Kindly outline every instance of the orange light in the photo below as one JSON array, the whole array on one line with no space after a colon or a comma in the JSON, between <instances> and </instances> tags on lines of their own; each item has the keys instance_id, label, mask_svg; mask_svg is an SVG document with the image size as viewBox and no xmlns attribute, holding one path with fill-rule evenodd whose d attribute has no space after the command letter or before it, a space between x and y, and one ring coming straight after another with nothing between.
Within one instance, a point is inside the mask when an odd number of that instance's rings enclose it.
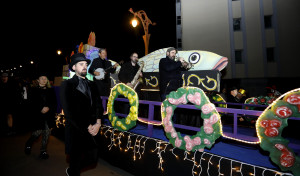
<instances>
[{"instance_id":1,"label":"orange light","mask_svg":"<svg viewBox=\"0 0 300 176\"><path fill-rule=\"evenodd\" d=\"M131 22L132 26L135 27L138 25L138 22L136 18L134 18Z\"/></svg>"}]
</instances>

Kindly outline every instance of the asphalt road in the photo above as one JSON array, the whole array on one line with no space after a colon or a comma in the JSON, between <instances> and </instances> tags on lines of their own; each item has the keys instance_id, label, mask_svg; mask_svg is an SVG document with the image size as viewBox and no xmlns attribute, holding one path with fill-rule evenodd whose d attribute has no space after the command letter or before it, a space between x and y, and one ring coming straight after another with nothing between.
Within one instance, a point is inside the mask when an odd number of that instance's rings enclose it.
<instances>
[{"instance_id":1,"label":"asphalt road","mask_svg":"<svg viewBox=\"0 0 300 176\"><path fill-rule=\"evenodd\" d=\"M26 155L24 152L24 146L26 141L29 137L31 133L27 133L17 134L13 136L6 137L0 136L0 175L3 176L65 176L65 170L69 164L66 161L66 156L64 152L64 142L54 136L51 135L49 139L48 148L49 159L45 160L39 159L40 147L41 139L33 144L31 155ZM99 158L96 168L86 171L81 174L83 176L133 176L125 171L111 165L105 161Z\"/></svg>"}]
</instances>

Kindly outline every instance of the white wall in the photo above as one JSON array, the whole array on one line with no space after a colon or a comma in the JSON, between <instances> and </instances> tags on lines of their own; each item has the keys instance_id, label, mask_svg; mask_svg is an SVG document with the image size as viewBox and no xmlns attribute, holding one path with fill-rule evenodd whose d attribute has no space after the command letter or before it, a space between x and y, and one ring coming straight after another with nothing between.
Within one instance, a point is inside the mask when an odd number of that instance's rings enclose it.
<instances>
[{"instance_id":1,"label":"white wall","mask_svg":"<svg viewBox=\"0 0 300 176\"><path fill-rule=\"evenodd\" d=\"M182 50L203 50L210 51L228 58L230 61L230 42L229 37L228 18L227 1L213 0L182 0L181 3L182 27ZM228 63L226 77L231 76L230 63Z\"/></svg>"},{"instance_id":2,"label":"white wall","mask_svg":"<svg viewBox=\"0 0 300 176\"><path fill-rule=\"evenodd\" d=\"M264 15L274 15L278 26L278 35L276 35L275 29L268 29L264 30L265 42L262 38L263 34L261 28L261 17L259 0L244 0L246 36L247 45L248 71L248 78L253 78L274 77L278 76L283 77L300 77L300 57L298 53L300 46L300 0L262 0ZM182 34L182 50L207 50L229 58L229 62L227 67L225 78L231 78L232 73L231 68L231 56L229 23L228 10L228 0L181 0ZM279 63L268 63L264 64L264 55L263 44L267 47L277 47ZM232 1L232 13L234 19L242 16L241 7L241 1ZM235 49L242 49L244 40L241 32L234 32L234 41ZM246 78L245 72L245 64L236 64L235 71L236 71L235 78ZM276 7L274 10L272 4L274 1ZM277 46L276 42L279 42Z\"/></svg>"}]
</instances>

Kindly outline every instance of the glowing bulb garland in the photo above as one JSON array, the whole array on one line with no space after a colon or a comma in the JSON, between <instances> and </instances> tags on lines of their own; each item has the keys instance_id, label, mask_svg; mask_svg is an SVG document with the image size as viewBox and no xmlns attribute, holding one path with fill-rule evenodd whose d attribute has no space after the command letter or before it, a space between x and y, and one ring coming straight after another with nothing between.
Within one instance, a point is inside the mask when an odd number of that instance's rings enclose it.
<instances>
[{"instance_id":1,"label":"glowing bulb garland","mask_svg":"<svg viewBox=\"0 0 300 176\"><path fill-rule=\"evenodd\" d=\"M163 165L164 161L162 155L162 153L170 152L176 159L181 159L175 152L176 147L169 149L170 143L160 140L128 132L122 132L117 130L112 127L103 125L100 129L100 134L105 136L106 138L110 138L111 142L108 146L109 151L114 147L118 147L122 151L120 143L121 138L126 139L127 137L127 142L125 152L127 152L132 148L133 156L133 160L141 159L146 149L146 142L150 139L155 141L156 143L155 149L149 151L157 154L159 161L158 169L159 169L163 172L164 170ZM194 151L192 159L188 156L192 154L192 152L184 151L179 149L180 152L184 152L184 156L183 160L189 161L193 163L193 166L191 171L193 176L199 175L200 176L202 172L204 172L203 168L205 163L201 162L207 160L207 167L206 171L207 175L211 175L209 173L212 165L218 168L218 175L224 175L224 173L221 173L221 160L227 160L231 162L231 176L233 172L238 172L242 175L246 174L251 175L256 175L256 169L260 169L263 170L262 175L264 175L264 172L267 171L274 173L274 176L283 175L292 176L292 174L279 172L275 170L253 165L232 159L213 154L205 152ZM253 172L247 173L243 173L243 165L245 165L253 167ZM240 167L233 167L232 162L240 163ZM201 153L201 158L197 161L196 157L197 153ZM217 163L212 162L213 157L218 159ZM135 135L134 145L132 147L132 139ZM208 155L210 158L205 159L203 155ZM117 144L116 141L120 141ZM136 157L137 154L140 157ZM110 135L107 134L110 133Z\"/></svg>"}]
</instances>

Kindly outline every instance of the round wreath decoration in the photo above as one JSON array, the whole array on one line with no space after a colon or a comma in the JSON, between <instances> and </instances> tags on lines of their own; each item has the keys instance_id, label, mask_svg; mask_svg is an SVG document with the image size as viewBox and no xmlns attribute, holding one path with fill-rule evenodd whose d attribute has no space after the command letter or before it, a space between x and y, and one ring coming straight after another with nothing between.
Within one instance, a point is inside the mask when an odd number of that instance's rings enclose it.
<instances>
[{"instance_id":1,"label":"round wreath decoration","mask_svg":"<svg viewBox=\"0 0 300 176\"><path fill-rule=\"evenodd\" d=\"M246 99L244 103L247 104L262 105L268 105L272 104L272 103L275 99L274 97L264 96L260 96L256 97L253 97ZM245 109L254 110L255 108L256 107L250 106L245 106Z\"/></svg>"},{"instance_id":2,"label":"round wreath decoration","mask_svg":"<svg viewBox=\"0 0 300 176\"><path fill-rule=\"evenodd\" d=\"M289 117L300 117L300 88L298 91L287 94L281 101L279 98L272 103L262 114L259 118L256 123L256 128L258 132L258 136L261 142L260 145L263 150L270 152L270 157L273 162L279 166L281 170L286 171L292 171L296 175L300 175L300 157L296 156L292 149L288 147L289 140L285 139L281 136L283 129L289 125L287 121Z\"/></svg>"},{"instance_id":3,"label":"round wreath decoration","mask_svg":"<svg viewBox=\"0 0 300 176\"><path fill-rule=\"evenodd\" d=\"M216 102L226 103L226 102L221 95L217 94L216 94L212 96L212 99ZM223 108L227 108L227 104L219 104L216 106Z\"/></svg>"},{"instance_id":4,"label":"round wreath decoration","mask_svg":"<svg viewBox=\"0 0 300 176\"><path fill-rule=\"evenodd\" d=\"M188 87L184 88L180 88L170 93L163 102L161 106L161 111L162 119L163 126L170 143L175 147L188 151L193 151L197 150L201 152L204 151L204 147L210 148L221 135L222 131L220 116L216 110L214 104L211 103L205 94L201 89L194 87ZM203 125L204 124L199 132L192 136L186 135L182 137L181 133L176 131L173 125L172 118L174 111L178 105L182 104L186 104L190 102L194 104L196 108L202 110L201 117L204 121Z\"/></svg>"},{"instance_id":5,"label":"round wreath decoration","mask_svg":"<svg viewBox=\"0 0 300 176\"><path fill-rule=\"evenodd\" d=\"M139 102L137 93L130 87L122 83L119 83L112 88L108 101L107 106L108 118L114 128L116 128L121 131L125 131L130 129L136 126L136 121L138 118L138 110ZM114 110L114 103L115 99L120 95L122 95L127 98L128 98L130 106L130 111L127 117L125 118L120 119L116 114Z\"/></svg>"}]
</instances>

